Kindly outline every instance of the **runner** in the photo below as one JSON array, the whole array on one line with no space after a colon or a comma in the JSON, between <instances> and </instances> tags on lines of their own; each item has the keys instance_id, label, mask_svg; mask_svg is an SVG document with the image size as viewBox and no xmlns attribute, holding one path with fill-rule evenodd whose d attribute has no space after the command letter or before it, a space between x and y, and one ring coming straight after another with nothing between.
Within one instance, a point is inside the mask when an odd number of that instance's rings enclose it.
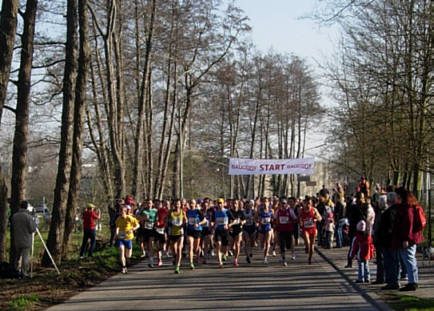
<instances>
[{"instance_id":1,"label":"runner","mask_svg":"<svg viewBox=\"0 0 434 311\"><path fill-rule=\"evenodd\" d=\"M198 265L199 259L199 252L200 240L202 229L202 225L208 221L204 217L203 212L196 208L196 202L193 198L189 203L189 208L186 213L187 221L188 219L187 228L187 235L189 250L190 268L195 270L194 259L194 254L196 254L196 262Z\"/></svg>"},{"instance_id":2,"label":"runner","mask_svg":"<svg viewBox=\"0 0 434 311\"><path fill-rule=\"evenodd\" d=\"M238 260L239 256L242 237L242 232L241 228L245 221L244 215L240 208L240 204L239 200L235 199L236 200L232 200L232 207L229 211L229 213L234 220L229 226L230 230L230 235L232 239L232 243L234 247L234 266L238 266Z\"/></svg>"},{"instance_id":3,"label":"runner","mask_svg":"<svg viewBox=\"0 0 434 311\"><path fill-rule=\"evenodd\" d=\"M225 254L227 250L229 233L228 232L229 225L232 220L226 209L224 209L224 203L225 203L223 198L219 198L217 201L217 209L214 213L212 220L215 227L215 239L217 250L218 260L220 268L223 268L223 264L222 260L223 254Z\"/></svg>"},{"instance_id":4,"label":"runner","mask_svg":"<svg viewBox=\"0 0 434 311\"><path fill-rule=\"evenodd\" d=\"M154 252L153 247L154 235L155 237L154 225L156 220L157 210L153 206L153 201L149 199L144 201L144 209L140 213L138 217L141 222L142 226L141 232L144 244L147 248L148 252L148 265L151 269L153 266L153 258Z\"/></svg>"},{"instance_id":5,"label":"runner","mask_svg":"<svg viewBox=\"0 0 434 311\"><path fill-rule=\"evenodd\" d=\"M166 249L167 234L166 232L165 219L169 212L170 202L166 201L165 202L159 201L157 206L158 206L156 218L155 229L155 239L157 243L158 251L158 266L163 266L162 256Z\"/></svg>"},{"instance_id":6,"label":"runner","mask_svg":"<svg viewBox=\"0 0 434 311\"><path fill-rule=\"evenodd\" d=\"M173 203L173 207L172 211L167 214L166 221L166 225L169 225L169 237L172 246L174 259L175 269L175 273L178 274L180 273L180 268L182 256L182 252L184 239L184 232L183 227L186 222L186 218L184 213L181 207L181 200L177 199Z\"/></svg>"},{"instance_id":7,"label":"runner","mask_svg":"<svg viewBox=\"0 0 434 311\"><path fill-rule=\"evenodd\" d=\"M246 205L245 209L243 212L245 220L243 227L243 237L245 245L245 249L246 259L247 263L251 264L252 250L253 246L254 248L256 231L255 215L254 204L255 204L254 200L250 200Z\"/></svg>"},{"instance_id":8,"label":"runner","mask_svg":"<svg viewBox=\"0 0 434 311\"><path fill-rule=\"evenodd\" d=\"M121 272L124 274L127 273L127 264L132 254L132 240L134 237L134 233L140 226L138 220L132 216L128 215L127 216L128 210L124 205L121 209L121 215L117 219L115 223L116 227L116 235L117 239L115 244L119 249L122 268Z\"/></svg>"},{"instance_id":9,"label":"runner","mask_svg":"<svg viewBox=\"0 0 434 311\"><path fill-rule=\"evenodd\" d=\"M205 198L203 203L202 206L202 212L206 221L202 226L201 241L201 246L203 254L203 264L207 263L208 252L212 247L212 236L211 225L210 225L213 213L213 208L210 207L210 203L208 198Z\"/></svg>"},{"instance_id":10,"label":"runner","mask_svg":"<svg viewBox=\"0 0 434 311\"><path fill-rule=\"evenodd\" d=\"M256 220L260 223L258 231L261 244L264 250L264 264L268 264L268 260L267 258L270 248L272 234L271 233L272 227L271 229L272 210L270 204L269 198L262 198L262 205L259 209L257 213Z\"/></svg>"},{"instance_id":11,"label":"runner","mask_svg":"<svg viewBox=\"0 0 434 311\"><path fill-rule=\"evenodd\" d=\"M299 222L303 233L306 244L308 254L308 263L311 264L312 262L312 255L314 250L314 246L315 240L317 233L316 222L322 220L322 218L318 211L314 207L312 198L306 197L303 203L303 207L300 212Z\"/></svg>"},{"instance_id":12,"label":"runner","mask_svg":"<svg viewBox=\"0 0 434 311\"><path fill-rule=\"evenodd\" d=\"M280 208L276 211L275 215L277 234L279 240L281 255L281 262L284 266L288 266L285 258L285 249L291 249L292 255L292 260L295 260L294 241L294 233L295 225L297 221L297 217L294 210L295 198L290 197L287 202L286 200L282 200Z\"/></svg>"}]
</instances>

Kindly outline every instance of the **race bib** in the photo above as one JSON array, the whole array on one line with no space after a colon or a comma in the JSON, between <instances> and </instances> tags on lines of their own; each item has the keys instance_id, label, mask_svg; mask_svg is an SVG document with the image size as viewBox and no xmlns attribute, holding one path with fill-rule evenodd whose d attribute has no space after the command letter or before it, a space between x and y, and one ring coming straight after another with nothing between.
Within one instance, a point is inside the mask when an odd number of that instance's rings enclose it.
<instances>
[{"instance_id":1,"label":"race bib","mask_svg":"<svg viewBox=\"0 0 434 311\"><path fill-rule=\"evenodd\" d=\"M162 228L156 228L156 232L159 234L164 234L164 227Z\"/></svg>"},{"instance_id":2,"label":"race bib","mask_svg":"<svg viewBox=\"0 0 434 311\"><path fill-rule=\"evenodd\" d=\"M265 224L269 224L271 221L271 217L264 217L266 218L262 218L261 223L265 225Z\"/></svg>"},{"instance_id":3,"label":"race bib","mask_svg":"<svg viewBox=\"0 0 434 311\"><path fill-rule=\"evenodd\" d=\"M120 231L118 235L118 239L122 239L121 240L126 238L126 232L124 231Z\"/></svg>"},{"instance_id":4,"label":"race bib","mask_svg":"<svg viewBox=\"0 0 434 311\"><path fill-rule=\"evenodd\" d=\"M305 220L304 223L304 228L309 229L309 228L313 228L314 226L314 222L311 220Z\"/></svg>"},{"instance_id":5,"label":"race bib","mask_svg":"<svg viewBox=\"0 0 434 311\"><path fill-rule=\"evenodd\" d=\"M188 218L188 224L192 226L194 226L196 223L196 218Z\"/></svg>"},{"instance_id":6,"label":"race bib","mask_svg":"<svg viewBox=\"0 0 434 311\"><path fill-rule=\"evenodd\" d=\"M180 218L173 218L172 221L172 225L177 226L181 226L182 224L182 219Z\"/></svg>"},{"instance_id":7,"label":"race bib","mask_svg":"<svg viewBox=\"0 0 434 311\"><path fill-rule=\"evenodd\" d=\"M145 226L143 226L147 229L152 230L154 225L153 223L149 222L145 222Z\"/></svg>"},{"instance_id":8,"label":"race bib","mask_svg":"<svg viewBox=\"0 0 434 311\"><path fill-rule=\"evenodd\" d=\"M289 220L289 217L285 216L280 216L279 219L279 223L282 224L288 224Z\"/></svg>"},{"instance_id":9,"label":"race bib","mask_svg":"<svg viewBox=\"0 0 434 311\"><path fill-rule=\"evenodd\" d=\"M228 223L228 218L226 217L220 217L216 218L216 224L219 225L227 225Z\"/></svg>"}]
</instances>

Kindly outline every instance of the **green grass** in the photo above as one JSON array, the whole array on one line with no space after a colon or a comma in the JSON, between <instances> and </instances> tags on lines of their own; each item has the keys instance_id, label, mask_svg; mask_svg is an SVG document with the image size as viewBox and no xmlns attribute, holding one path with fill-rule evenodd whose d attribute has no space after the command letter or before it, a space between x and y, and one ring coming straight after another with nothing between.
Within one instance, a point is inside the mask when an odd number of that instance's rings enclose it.
<instances>
[{"instance_id":1,"label":"green grass","mask_svg":"<svg viewBox=\"0 0 434 311\"><path fill-rule=\"evenodd\" d=\"M39 298L37 296L33 295L29 295L27 296L21 296L13 298L8 304L7 309L7 311L17 311L26 310L30 309L33 305L35 303L39 302Z\"/></svg>"},{"instance_id":2,"label":"green grass","mask_svg":"<svg viewBox=\"0 0 434 311\"><path fill-rule=\"evenodd\" d=\"M395 310L402 311L434 311L434 299L421 298L413 296L395 294L388 300L388 304Z\"/></svg>"}]
</instances>

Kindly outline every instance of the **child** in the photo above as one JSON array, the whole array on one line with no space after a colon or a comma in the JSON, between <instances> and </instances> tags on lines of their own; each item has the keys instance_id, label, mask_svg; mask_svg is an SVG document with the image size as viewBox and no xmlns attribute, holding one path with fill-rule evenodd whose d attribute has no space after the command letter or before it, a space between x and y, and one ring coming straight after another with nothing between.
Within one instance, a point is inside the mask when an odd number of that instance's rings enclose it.
<instances>
[{"instance_id":1,"label":"child","mask_svg":"<svg viewBox=\"0 0 434 311\"><path fill-rule=\"evenodd\" d=\"M357 232L353 240L352 244L351 255L351 259L357 256L358 264L358 278L355 283L370 283L370 278L369 261L373 256L374 252L374 248L371 236L367 233L366 226L366 222L362 219L357 225Z\"/></svg>"},{"instance_id":2,"label":"child","mask_svg":"<svg viewBox=\"0 0 434 311\"><path fill-rule=\"evenodd\" d=\"M334 233L335 229L334 219L334 215L332 212L328 212L325 224L326 238L326 248L328 249L332 248L333 242Z\"/></svg>"}]
</instances>

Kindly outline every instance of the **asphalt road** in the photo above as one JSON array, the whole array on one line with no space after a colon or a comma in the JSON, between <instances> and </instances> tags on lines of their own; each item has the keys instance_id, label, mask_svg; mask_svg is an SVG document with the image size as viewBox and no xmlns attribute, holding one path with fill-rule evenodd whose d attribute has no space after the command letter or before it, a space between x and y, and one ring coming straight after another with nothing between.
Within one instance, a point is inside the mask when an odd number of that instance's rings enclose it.
<instances>
[{"instance_id":1,"label":"asphalt road","mask_svg":"<svg viewBox=\"0 0 434 311\"><path fill-rule=\"evenodd\" d=\"M264 265L259 253L255 253L252 264L245 263L245 257L241 257L239 268L232 266L230 257L223 270L218 268L216 258L212 258L207 265L200 265L194 270L190 270L185 263L181 268L181 274L175 275L170 261L166 260L164 267L149 269L145 261L131 268L126 275L119 274L96 286L73 297L65 303L49 308L49 311L84 310L224 310L377 310L367 301L343 278L327 263L319 255L315 254L313 264L309 266L302 247L297 252L297 260L289 262L288 266L284 267L279 264L279 257L270 257L268 266Z\"/></svg>"}]
</instances>

